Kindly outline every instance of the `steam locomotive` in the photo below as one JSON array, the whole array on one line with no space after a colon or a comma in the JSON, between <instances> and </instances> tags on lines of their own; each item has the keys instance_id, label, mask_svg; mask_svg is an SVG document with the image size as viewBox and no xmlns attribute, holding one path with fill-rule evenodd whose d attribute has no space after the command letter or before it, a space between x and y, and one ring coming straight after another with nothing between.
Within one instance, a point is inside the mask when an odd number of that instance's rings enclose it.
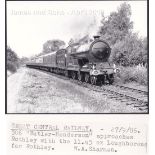
<instances>
[{"instance_id":1,"label":"steam locomotive","mask_svg":"<svg viewBox=\"0 0 155 155\"><path fill-rule=\"evenodd\" d=\"M73 79L77 79L80 81L93 84L93 85L102 84L112 84L114 81L115 67L111 66L108 60L110 56L111 50L110 46L103 40L98 36L94 36L94 40L81 45L77 44L73 44L64 49L61 49L57 51L43 55L36 57L30 62L26 64L26 66L39 69L43 69L54 73L61 74L62 74Z\"/></svg>"}]
</instances>

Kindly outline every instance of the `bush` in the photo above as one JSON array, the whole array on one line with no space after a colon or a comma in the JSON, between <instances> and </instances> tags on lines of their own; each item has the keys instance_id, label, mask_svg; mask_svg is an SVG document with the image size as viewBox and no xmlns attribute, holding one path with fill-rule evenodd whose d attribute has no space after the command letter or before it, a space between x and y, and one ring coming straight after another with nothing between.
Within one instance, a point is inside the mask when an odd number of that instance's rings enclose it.
<instances>
[{"instance_id":1,"label":"bush","mask_svg":"<svg viewBox=\"0 0 155 155\"><path fill-rule=\"evenodd\" d=\"M16 64L15 64L11 62L7 62L7 70L8 70L14 73L14 71L15 73L17 69Z\"/></svg>"},{"instance_id":2,"label":"bush","mask_svg":"<svg viewBox=\"0 0 155 155\"><path fill-rule=\"evenodd\" d=\"M139 66L141 65L137 66L135 70L134 71L134 76L137 82L144 85L147 85L148 81L148 79L147 68L143 66Z\"/></svg>"},{"instance_id":3,"label":"bush","mask_svg":"<svg viewBox=\"0 0 155 155\"><path fill-rule=\"evenodd\" d=\"M131 66L141 64L147 64L147 48L145 46L144 40L138 37L138 34L128 34L123 41L119 41L114 45L112 47L112 53L110 59L115 63L119 65L126 66Z\"/></svg>"},{"instance_id":4,"label":"bush","mask_svg":"<svg viewBox=\"0 0 155 155\"><path fill-rule=\"evenodd\" d=\"M16 53L8 46L7 47L7 51L6 49L7 55L7 70L8 70L14 73L15 71L16 73L16 71L19 66L19 59Z\"/></svg>"},{"instance_id":5,"label":"bush","mask_svg":"<svg viewBox=\"0 0 155 155\"><path fill-rule=\"evenodd\" d=\"M129 67L124 67L120 66L119 69L120 67L120 73L116 75L116 78L119 78L122 83L135 82L136 82L143 85L147 85L148 80L147 73L147 68L142 65L137 65L139 66Z\"/></svg>"}]
</instances>

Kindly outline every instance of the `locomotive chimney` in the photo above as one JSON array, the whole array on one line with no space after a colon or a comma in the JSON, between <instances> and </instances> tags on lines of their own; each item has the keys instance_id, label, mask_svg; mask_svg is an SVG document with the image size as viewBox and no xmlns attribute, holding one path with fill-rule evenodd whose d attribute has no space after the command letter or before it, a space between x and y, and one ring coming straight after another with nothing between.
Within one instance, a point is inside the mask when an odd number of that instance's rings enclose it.
<instances>
[{"instance_id":1,"label":"locomotive chimney","mask_svg":"<svg viewBox=\"0 0 155 155\"><path fill-rule=\"evenodd\" d=\"M101 36L97 35L92 37L94 37L94 40L99 40L101 38L99 37Z\"/></svg>"}]
</instances>

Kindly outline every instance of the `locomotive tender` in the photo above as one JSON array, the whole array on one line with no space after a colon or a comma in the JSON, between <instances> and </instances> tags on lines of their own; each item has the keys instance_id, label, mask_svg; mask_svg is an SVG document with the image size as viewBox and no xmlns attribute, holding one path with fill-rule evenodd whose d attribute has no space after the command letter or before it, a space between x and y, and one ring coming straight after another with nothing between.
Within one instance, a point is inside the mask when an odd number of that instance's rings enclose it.
<instances>
[{"instance_id":1,"label":"locomotive tender","mask_svg":"<svg viewBox=\"0 0 155 155\"><path fill-rule=\"evenodd\" d=\"M77 79L84 82L89 83L89 82L94 85L98 84L98 83L102 84L106 84L107 83L112 84L114 81L115 68L111 66L108 60L110 56L111 50L111 49L108 44L104 41L98 36L94 36L94 40L90 42L83 44L84 45L74 44L69 46L65 49L61 49L57 51L40 56L33 59L33 61L26 64L29 67L47 70L54 73L61 74L62 74L73 79Z\"/></svg>"}]
</instances>

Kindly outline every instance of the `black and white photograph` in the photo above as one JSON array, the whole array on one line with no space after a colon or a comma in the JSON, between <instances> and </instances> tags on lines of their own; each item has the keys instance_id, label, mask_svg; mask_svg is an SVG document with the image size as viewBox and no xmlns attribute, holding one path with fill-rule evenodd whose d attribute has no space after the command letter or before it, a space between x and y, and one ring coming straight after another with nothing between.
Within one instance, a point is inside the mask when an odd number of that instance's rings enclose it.
<instances>
[{"instance_id":1,"label":"black and white photograph","mask_svg":"<svg viewBox=\"0 0 155 155\"><path fill-rule=\"evenodd\" d=\"M149 114L148 87L149 66L148 55L148 8L147 1L124 1L119 1L6 1L6 47L5 51L6 67L6 113L11 113L19 114L24 113L28 114L32 113L41 114L53 113L60 114L145 114Z\"/></svg>"}]
</instances>

